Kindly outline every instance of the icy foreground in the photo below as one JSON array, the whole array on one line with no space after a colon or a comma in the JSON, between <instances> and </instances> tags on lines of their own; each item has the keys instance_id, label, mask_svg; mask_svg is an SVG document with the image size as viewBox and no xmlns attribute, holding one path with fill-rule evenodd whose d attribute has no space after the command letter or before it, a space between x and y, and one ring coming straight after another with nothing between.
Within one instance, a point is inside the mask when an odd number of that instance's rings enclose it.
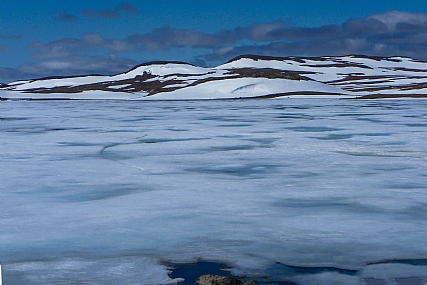
<instances>
[{"instance_id":1,"label":"icy foreground","mask_svg":"<svg viewBox=\"0 0 427 285\"><path fill-rule=\"evenodd\" d=\"M180 62L153 62L138 66L125 73L112 76L99 76L95 75L59 78L54 77L35 80L27 80L14 82L7 85L0 85L0 98L42 99L133 99L162 100L213 99L279 97L300 95L319 96L339 96L373 98L396 97L427 97L427 63L405 57L391 57L387 58L362 56L308 57L292 57L280 58L248 55L238 57L225 64L210 68L203 68Z\"/></svg>"},{"instance_id":2,"label":"icy foreground","mask_svg":"<svg viewBox=\"0 0 427 285\"><path fill-rule=\"evenodd\" d=\"M427 146L427 100L352 100L283 98L275 100L159 101L0 101L0 174L0 252L5 284L25 285L68 284L138 285L145 284L176 284L168 275L168 269L164 262L193 262L200 259L227 263L235 275L248 275L254 278L270 277L302 284L408 284L421 285L427 281Z\"/></svg>"}]
</instances>

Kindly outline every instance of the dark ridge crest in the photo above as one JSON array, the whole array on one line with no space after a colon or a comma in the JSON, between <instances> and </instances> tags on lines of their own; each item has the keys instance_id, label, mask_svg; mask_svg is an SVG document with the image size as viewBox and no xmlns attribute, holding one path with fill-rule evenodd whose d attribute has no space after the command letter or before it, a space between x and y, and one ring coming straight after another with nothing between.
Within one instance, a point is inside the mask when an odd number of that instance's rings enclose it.
<instances>
[{"instance_id":1,"label":"dark ridge crest","mask_svg":"<svg viewBox=\"0 0 427 285\"><path fill-rule=\"evenodd\" d=\"M342 57L360 58L365 59L369 59L377 61L386 60L396 62L401 62L400 60L396 59L391 59L390 57L374 56L358 54L351 54Z\"/></svg>"},{"instance_id":2,"label":"dark ridge crest","mask_svg":"<svg viewBox=\"0 0 427 285\"><path fill-rule=\"evenodd\" d=\"M229 63L240 60L240 59L244 59L261 60L277 60L282 61L288 59L293 59L289 57L284 57L266 56L260 55L246 54L242 54L244 55L240 55L226 62L227 63Z\"/></svg>"},{"instance_id":3,"label":"dark ridge crest","mask_svg":"<svg viewBox=\"0 0 427 285\"><path fill-rule=\"evenodd\" d=\"M175 64L183 64L192 66L196 66L194 65L186 62L178 61L150 61L152 62L148 62L141 64L137 65L128 70L124 72L110 75L96 74L73 75L67 76L50 76L38 78L29 79L27 80L31 82L43 80L62 79L77 78L81 78L95 76L113 76L123 74L125 74L136 69L140 67L154 65ZM0 83L0 88L2 88L9 87L7 86L9 85Z\"/></svg>"},{"instance_id":4,"label":"dark ridge crest","mask_svg":"<svg viewBox=\"0 0 427 285\"><path fill-rule=\"evenodd\" d=\"M347 57L362 58L370 59L379 61L384 60L394 62L402 62L401 58L402 59L408 59L412 61L413 62L423 63L427 63L426 61L421 60L406 56L399 55L387 56L388 57L380 56L369 55L357 54L349 54L351 55L347 55Z\"/></svg>"},{"instance_id":5,"label":"dark ridge crest","mask_svg":"<svg viewBox=\"0 0 427 285\"><path fill-rule=\"evenodd\" d=\"M324 61L328 59L337 59L345 57L358 58L369 59L378 61L385 60L393 62L401 62L400 58L401 59L409 59L415 62L425 63L425 61L420 60L404 56L391 56L387 57L371 55L356 54L352 54L336 56L318 56L316 57L292 56L283 57L273 56L257 55L251 54L244 54L233 58L225 63L230 63L242 59L251 59L256 61L259 60L276 60L280 61L289 60L297 61L301 62L306 59L318 61Z\"/></svg>"},{"instance_id":6,"label":"dark ridge crest","mask_svg":"<svg viewBox=\"0 0 427 285\"><path fill-rule=\"evenodd\" d=\"M125 72L119 74L125 74L138 68L141 67L153 65L157 65L174 64L182 64L186 65L195 66L195 65L185 62L181 61L152 61L148 62L137 65Z\"/></svg>"}]
</instances>

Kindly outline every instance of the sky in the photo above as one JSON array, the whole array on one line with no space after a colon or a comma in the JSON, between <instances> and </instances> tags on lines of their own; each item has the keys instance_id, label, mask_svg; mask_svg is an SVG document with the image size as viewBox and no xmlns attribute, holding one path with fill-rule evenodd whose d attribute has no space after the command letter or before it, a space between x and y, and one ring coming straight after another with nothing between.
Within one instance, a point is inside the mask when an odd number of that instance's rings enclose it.
<instances>
[{"instance_id":1,"label":"sky","mask_svg":"<svg viewBox=\"0 0 427 285\"><path fill-rule=\"evenodd\" d=\"M151 61L183 61L201 66L216 66L242 54L252 54L276 56L326 56L356 54L387 56L406 56L427 61L427 6L425 0L235 0L153 0L149 1L117 0L73 0L1 0L0 15L0 83L8 83L15 80L45 77L91 74L114 74L126 71L136 65Z\"/></svg>"}]
</instances>

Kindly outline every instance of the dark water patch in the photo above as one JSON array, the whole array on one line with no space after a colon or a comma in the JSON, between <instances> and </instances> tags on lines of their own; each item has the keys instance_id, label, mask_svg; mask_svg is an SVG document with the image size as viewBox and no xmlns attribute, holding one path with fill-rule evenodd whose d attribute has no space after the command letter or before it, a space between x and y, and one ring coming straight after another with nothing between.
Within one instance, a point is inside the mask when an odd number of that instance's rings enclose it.
<instances>
[{"instance_id":1,"label":"dark water patch","mask_svg":"<svg viewBox=\"0 0 427 285\"><path fill-rule=\"evenodd\" d=\"M293 208L296 212L298 209L304 212L308 209L315 209L316 211L329 212L327 211L351 212L365 214L379 214L384 213L383 209L369 205L365 205L361 203L357 202L344 200L334 199L331 198L322 200L320 199L313 200L291 199L285 199L274 202L272 206L283 208Z\"/></svg>"},{"instance_id":2,"label":"dark water patch","mask_svg":"<svg viewBox=\"0 0 427 285\"><path fill-rule=\"evenodd\" d=\"M60 200L70 203L88 202L91 201L102 200L114 198L132 194L138 191L133 188L128 188L109 186L105 186L105 188L87 189L87 191L80 191L84 189L80 189L76 193L72 193L65 195L61 195L57 197Z\"/></svg>"},{"instance_id":3,"label":"dark water patch","mask_svg":"<svg viewBox=\"0 0 427 285\"><path fill-rule=\"evenodd\" d=\"M159 120L159 117L149 116L144 116L140 117L124 119L120 119L121 122L135 122L152 121Z\"/></svg>"},{"instance_id":4,"label":"dark water patch","mask_svg":"<svg viewBox=\"0 0 427 285\"><path fill-rule=\"evenodd\" d=\"M282 138L251 138L249 139L245 139L245 140L261 144L266 145L270 145L281 139Z\"/></svg>"},{"instance_id":5,"label":"dark water patch","mask_svg":"<svg viewBox=\"0 0 427 285\"><path fill-rule=\"evenodd\" d=\"M385 280L381 279L369 278L365 278L362 280L364 280L366 285L388 285L389 283ZM402 285L398 283L396 283L399 285ZM411 285L413 285L412 283Z\"/></svg>"},{"instance_id":6,"label":"dark water patch","mask_svg":"<svg viewBox=\"0 0 427 285\"><path fill-rule=\"evenodd\" d=\"M296 110L307 110L312 109L318 107L316 106L305 105L302 105L298 106L275 106L274 109L277 110L287 110L291 109Z\"/></svg>"},{"instance_id":7,"label":"dark water patch","mask_svg":"<svg viewBox=\"0 0 427 285\"><path fill-rule=\"evenodd\" d=\"M252 130L251 133L254 134L263 134L270 135L272 134L277 135L278 131L274 130Z\"/></svg>"},{"instance_id":8,"label":"dark water patch","mask_svg":"<svg viewBox=\"0 0 427 285\"><path fill-rule=\"evenodd\" d=\"M301 110L305 110L312 109L317 107L319 106L306 106L303 105L299 106L295 106L289 107L292 109Z\"/></svg>"},{"instance_id":9,"label":"dark water patch","mask_svg":"<svg viewBox=\"0 0 427 285\"><path fill-rule=\"evenodd\" d=\"M291 278L295 276L308 275L318 274L325 273L337 273L342 275L353 276L357 276L358 270L347 269L329 266L322 267L322 266L311 267L299 266L288 265L280 263L277 263L265 271L266 273L274 278L282 277L285 276Z\"/></svg>"},{"instance_id":10,"label":"dark water patch","mask_svg":"<svg viewBox=\"0 0 427 285\"><path fill-rule=\"evenodd\" d=\"M207 116L205 117L199 118L199 120L206 121L211 121L228 122L237 121L241 121L241 118L237 117L219 116Z\"/></svg>"},{"instance_id":11,"label":"dark water patch","mask_svg":"<svg viewBox=\"0 0 427 285\"><path fill-rule=\"evenodd\" d=\"M96 143L82 142L60 142L56 143L60 146L69 147L86 147L99 146L101 145Z\"/></svg>"},{"instance_id":12,"label":"dark water patch","mask_svg":"<svg viewBox=\"0 0 427 285\"><path fill-rule=\"evenodd\" d=\"M243 177L261 175L267 174L276 173L280 167L284 167L284 165L264 164L248 164L246 165L224 165L216 166L198 167L186 169L187 171L192 172L208 174L219 174Z\"/></svg>"},{"instance_id":13,"label":"dark water patch","mask_svg":"<svg viewBox=\"0 0 427 285\"><path fill-rule=\"evenodd\" d=\"M136 157L135 156L131 151L119 151L109 150L105 151L105 149L102 154L102 157L105 159L115 161L117 162L123 160L128 160Z\"/></svg>"},{"instance_id":14,"label":"dark water patch","mask_svg":"<svg viewBox=\"0 0 427 285\"><path fill-rule=\"evenodd\" d=\"M302 210L307 209L317 209L325 211L329 210L343 212L351 213L355 213L363 215L387 215L388 219L392 218L399 220L408 220L412 221L419 220L424 220L427 215L427 203L422 203L399 210L388 208L384 208L380 206L376 206L369 204L367 205L362 203L356 202L338 202L340 201L322 202L318 203L313 201L313 205L308 205L304 201L301 205L297 205L293 208ZM287 203L285 207L290 207Z\"/></svg>"},{"instance_id":15,"label":"dark water patch","mask_svg":"<svg viewBox=\"0 0 427 285\"><path fill-rule=\"evenodd\" d=\"M230 145L228 146L217 146L206 149L208 151L233 151L246 150L250 150L258 148L252 145Z\"/></svg>"},{"instance_id":16,"label":"dark water patch","mask_svg":"<svg viewBox=\"0 0 427 285\"><path fill-rule=\"evenodd\" d=\"M149 189L138 189L134 187L125 185L116 185L94 186L88 186L83 185L79 186L53 187L48 187L18 192L17 194L24 195L37 196L44 199L52 199L60 202L69 203L74 203L85 202L109 199L132 194L137 192L150 191Z\"/></svg>"},{"instance_id":17,"label":"dark water patch","mask_svg":"<svg viewBox=\"0 0 427 285\"><path fill-rule=\"evenodd\" d=\"M298 132L326 132L337 131L344 130L339 128L324 127L320 126L318 127L302 126L300 127L287 127L286 129L292 130Z\"/></svg>"},{"instance_id":18,"label":"dark water patch","mask_svg":"<svg viewBox=\"0 0 427 285\"><path fill-rule=\"evenodd\" d=\"M375 118L370 118L360 117L355 118L360 121L364 121L374 123L386 124L389 123L394 123L394 121L386 120Z\"/></svg>"},{"instance_id":19,"label":"dark water patch","mask_svg":"<svg viewBox=\"0 0 427 285\"><path fill-rule=\"evenodd\" d=\"M403 156L395 155L391 154L374 152L365 152L347 151L336 151L336 153L343 154L351 156L360 157L377 157L382 158L380 157L386 158L390 158L405 157Z\"/></svg>"},{"instance_id":20,"label":"dark water patch","mask_svg":"<svg viewBox=\"0 0 427 285\"><path fill-rule=\"evenodd\" d=\"M235 139L241 139L246 137L246 135L234 134L230 135L218 135L217 138Z\"/></svg>"},{"instance_id":21,"label":"dark water patch","mask_svg":"<svg viewBox=\"0 0 427 285\"><path fill-rule=\"evenodd\" d=\"M426 185L410 181L406 182L406 183L394 181L390 181L386 183L384 183L384 187L391 189L399 189L403 190L418 189L426 189Z\"/></svg>"},{"instance_id":22,"label":"dark water patch","mask_svg":"<svg viewBox=\"0 0 427 285\"><path fill-rule=\"evenodd\" d=\"M408 143L404 141L387 141L389 142L384 142L378 143L378 145L393 146L398 146L407 145Z\"/></svg>"},{"instance_id":23,"label":"dark water patch","mask_svg":"<svg viewBox=\"0 0 427 285\"><path fill-rule=\"evenodd\" d=\"M81 130L84 128L45 128L36 127L32 128L16 128L5 130L5 132L11 133L15 133L34 134L42 134L51 132L62 131L66 131Z\"/></svg>"},{"instance_id":24,"label":"dark water patch","mask_svg":"<svg viewBox=\"0 0 427 285\"><path fill-rule=\"evenodd\" d=\"M420 114L421 115L412 115L406 114L408 115L403 115L404 118L409 118L418 119L422 119L424 116Z\"/></svg>"},{"instance_id":25,"label":"dark water patch","mask_svg":"<svg viewBox=\"0 0 427 285\"><path fill-rule=\"evenodd\" d=\"M118 134L123 133L130 133L134 134L135 132L135 130L132 130L130 126L123 126L122 127L115 129L111 129L107 130L103 129L90 129L83 131L86 133L91 133L95 132L111 134L110 133L116 134L117 132ZM129 129L125 129L128 128L129 127Z\"/></svg>"},{"instance_id":26,"label":"dark water patch","mask_svg":"<svg viewBox=\"0 0 427 285\"><path fill-rule=\"evenodd\" d=\"M384 260L373 262L368 263L367 265L387 264L403 264L417 266L427 266L427 258L425 259L396 259Z\"/></svg>"},{"instance_id":27,"label":"dark water patch","mask_svg":"<svg viewBox=\"0 0 427 285\"><path fill-rule=\"evenodd\" d=\"M45 188L41 188L29 190L24 190L16 192L17 194L21 195L40 196L46 197L47 196L54 196L60 193L67 191L66 188L58 187L43 187Z\"/></svg>"},{"instance_id":28,"label":"dark water patch","mask_svg":"<svg viewBox=\"0 0 427 285\"><path fill-rule=\"evenodd\" d=\"M237 123L235 124L221 124L216 126L219 127L227 127L225 128L232 127L248 127L253 126L253 124Z\"/></svg>"},{"instance_id":29,"label":"dark water patch","mask_svg":"<svg viewBox=\"0 0 427 285\"><path fill-rule=\"evenodd\" d=\"M318 173L306 171L299 171L297 172L288 172L284 175L287 177L292 178L302 179L307 178L319 177L321 175ZM287 166L291 166L289 165L284 165Z\"/></svg>"},{"instance_id":30,"label":"dark water patch","mask_svg":"<svg viewBox=\"0 0 427 285\"><path fill-rule=\"evenodd\" d=\"M348 117L363 118L367 116L377 116L379 115L375 113L371 113L355 112L342 112L344 113L339 113L335 114L335 116L340 117Z\"/></svg>"},{"instance_id":31,"label":"dark water patch","mask_svg":"<svg viewBox=\"0 0 427 285\"><path fill-rule=\"evenodd\" d=\"M418 205L412 206L405 209L399 211L399 214L409 217L412 219L417 218L423 220L424 220L427 215L427 204L425 203L419 203Z\"/></svg>"},{"instance_id":32,"label":"dark water patch","mask_svg":"<svg viewBox=\"0 0 427 285\"><path fill-rule=\"evenodd\" d=\"M408 124L403 124L409 127L427 127L427 123L406 123Z\"/></svg>"},{"instance_id":33,"label":"dark water patch","mask_svg":"<svg viewBox=\"0 0 427 285\"><path fill-rule=\"evenodd\" d=\"M147 138L145 139L141 139L137 140L137 143L142 143L153 144L158 143L177 142L196 141L210 139L208 138ZM133 143L125 143L128 144L135 144L135 142Z\"/></svg>"},{"instance_id":34,"label":"dark water patch","mask_svg":"<svg viewBox=\"0 0 427 285\"><path fill-rule=\"evenodd\" d=\"M31 118L21 117L0 117L0 121L21 121L28 120Z\"/></svg>"},{"instance_id":35,"label":"dark water patch","mask_svg":"<svg viewBox=\"0 0 427 285\"><path fill-rule=\"evenodd\" d=\"M395 153L404 154L405 156L413 154L423 155L422 156L427 154L427 150L417 149L402 149L400 150L396 150L392 151Z\"/></svg>"},{"instance_id":36,"label":"dark water patch","mask_svg":"<svg viewBox=\"0 0 427 285\"><path fill-rule=\"evenodd\" d=\"M285 110L291 108L288 106L275 106L274 109L277 110Z\"/></svg>"},{"instance_id":37,"label":"dark water patch","mask_svg":"<svg viewBox=\"0 0 427 285\"><path fill-rule=\"evenodd\" d=\"M399 172L413 169L415 168L406 165L388 164L380 164L378 165L373 166L369 167L373 170L384 171L395 171Z\"/></svg>"},{"instance_id":38,"label":"dark water patch","mask_svg":"<svg viewBox=\"0 0 427 285\"><path fill-rule=\"evenodd\" d=\"M283 114L285 115L280 115L275 117L275 118L280 119L298 119L309 120L313 120L316 118L313 116L301 114Z\"/></svg>"},{"instance_id":39,"label":"dark water patch","mask_svg":"<svg viewBox=\"0 0 427 285\"><path fill-rule=\"evenodd\" d=\"M363 136L374 137L385 137L393 135L392 133L362 133L357 135Z\"/></svg>"}]
</instances>

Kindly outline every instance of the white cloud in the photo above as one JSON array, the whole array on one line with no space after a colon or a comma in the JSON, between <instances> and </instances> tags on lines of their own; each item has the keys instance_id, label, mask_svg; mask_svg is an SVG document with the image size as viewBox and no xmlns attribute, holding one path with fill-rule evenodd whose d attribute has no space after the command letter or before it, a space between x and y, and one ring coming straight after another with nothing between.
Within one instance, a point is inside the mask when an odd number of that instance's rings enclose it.
<instances>
[{"instance_id":1,"label":"white cloud","mask_svg":"<svg viewBox=\"0 0 427 285\"><path fill-rule=\"evenodd\" d=\"M368 17L367 19L374 19L380 21L385 24L390 31L394 31L399 23L409 24L410 25L419 26L427 28L427 14L419 13L412 13L401 11L391 11L381 14L375 14Z\"/></svg>"}]
</instances>

